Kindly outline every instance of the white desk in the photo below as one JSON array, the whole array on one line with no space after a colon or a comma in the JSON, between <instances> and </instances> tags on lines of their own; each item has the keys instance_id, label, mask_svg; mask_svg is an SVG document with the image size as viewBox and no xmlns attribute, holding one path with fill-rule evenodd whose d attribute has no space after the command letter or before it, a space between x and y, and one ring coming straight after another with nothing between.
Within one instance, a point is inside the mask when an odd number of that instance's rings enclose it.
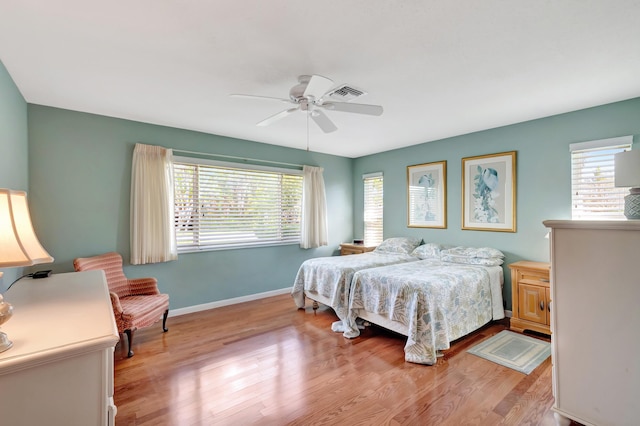
<instances>
[{"instance_id":1,"label":"white desk","mask_svg":"<svg viewBox=\"0 0 640 426\"><path fill-rule=\"evenodd\" d=\"M103 271L89 271L53 275L49 278L34 280L26 277L16 283L4 296L6 301L13 305L13 317L2 326L2 331L6 333L13 342L13 347L0 354L0 423L13 426L50 425L89 425L112 426L115 422L116 407L113 402L113 350L119 338L115 324L107 286Z\"/></svg>"}]
</instances>

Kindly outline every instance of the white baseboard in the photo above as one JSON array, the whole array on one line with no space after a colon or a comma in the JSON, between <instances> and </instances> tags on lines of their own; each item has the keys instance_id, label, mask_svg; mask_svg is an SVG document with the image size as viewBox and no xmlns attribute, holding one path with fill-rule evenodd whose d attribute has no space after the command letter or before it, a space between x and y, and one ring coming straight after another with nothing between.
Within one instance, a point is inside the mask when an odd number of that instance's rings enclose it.
<instances>
[{"instance_id":1,"label":"white baseboard","mask_svg":"<svg viewBox=\"0 0 640 426\"><path fill-rule=\"evenodd\" d=\"M169 317L178 316L202 311L235 304L261 299L278 295L286 294L291 292L291 287L260 293L229 299L181 308L169 310Z\"/></svg>"},{"instance_id":2,"label":"white baseboard","mask_svg":"<svg viewBox=\"0 0 640 426\"><path fill-rule=\"evenodd\" d=\"M510 318L512 317L512 311L508 310L505 310L505 317Z\"/></svg>"}]
</instances>

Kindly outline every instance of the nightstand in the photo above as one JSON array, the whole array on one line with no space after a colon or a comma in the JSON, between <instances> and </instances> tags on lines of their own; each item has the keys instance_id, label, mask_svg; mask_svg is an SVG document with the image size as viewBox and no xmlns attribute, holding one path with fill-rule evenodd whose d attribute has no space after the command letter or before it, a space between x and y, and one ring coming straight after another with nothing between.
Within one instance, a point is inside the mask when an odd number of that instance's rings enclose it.
<instances>
[{"instance_id":1,"label":"nightstand","mask_svg":"<svg viewBox=\"0 0 640 426\"><path fill-rule=\"evenodd\" d=\"M372 251L377 247L375 246L367 246L359 244L346 243L342 243L340 246L340 254L345 255L360 254Z\"/></svg>"},{"instance_id":2,"label":"nightstand","mask_svg":"<svg viewBox=\"0 0 640 426\"><path fill-rule=\"evenodd\" d=\"M550 335L550 312L551 308L550 291L550 264L545 262L519 261L508 265L511 270L512 290L512 317L510 321L510 328L519 332L530 330Z\"/></svg>"}]
</instances>

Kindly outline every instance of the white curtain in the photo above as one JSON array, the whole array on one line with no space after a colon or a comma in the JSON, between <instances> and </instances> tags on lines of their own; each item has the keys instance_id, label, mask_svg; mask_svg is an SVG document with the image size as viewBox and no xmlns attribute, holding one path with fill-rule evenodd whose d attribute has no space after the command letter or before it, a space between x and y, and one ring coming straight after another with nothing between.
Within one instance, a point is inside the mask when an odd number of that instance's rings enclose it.
<instances>
[{"instance_id":1,"label":"white curtain","mask_svg":"<svg viewBox=\"0 0 640 426\"><path fill-rule=\"evenodd\" d=\"M326 198L324 181L323 176L323 168L304 165L303 168L304 178L303 201L300 247L305 249L328 245L328 236Z\"/></svg>"},{"instance_id":2,"label":"white curtain","mask_svg":"<svg viewBox=\"0 0 640 426\"><path fill-rule=\"evenodd\" d=\"M173 160L172 150L157 146L146 145L138 143L135 147L133 155L131 185L131 207L130 218L131 234L130 238L131 252L130 264L142 264L164 262L177 259L177 249L174 225L174 217Z\"/></svg>"}]
</instances>

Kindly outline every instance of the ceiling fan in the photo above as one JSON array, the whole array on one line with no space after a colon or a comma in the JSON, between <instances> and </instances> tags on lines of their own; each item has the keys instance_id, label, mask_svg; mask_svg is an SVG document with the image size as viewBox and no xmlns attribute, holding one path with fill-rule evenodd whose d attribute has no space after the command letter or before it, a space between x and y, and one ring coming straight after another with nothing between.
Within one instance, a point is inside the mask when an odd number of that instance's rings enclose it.
<instances>
[{"instance_id":1,"label":"ceiling fan","mask_svg":"<svg viewBox=\"0 0 640 426\"><path fill-rule=\"evenodd\" d=\"M350 101L367 93L348 85L344 85L336 87L331 79L318 75L302 75L298 77L298 84L291 88L288 99L284 98L239 94L231 94L232 97L272 100L276 100L294 105L257 123L258 126L266 126L283 118L297 111L305 111L324 133L329 133L338 129L323 110L346 112L377 116L381 115L383 111L382 106L376 105L354 103Z\"/></svg>"}]
</instances>

